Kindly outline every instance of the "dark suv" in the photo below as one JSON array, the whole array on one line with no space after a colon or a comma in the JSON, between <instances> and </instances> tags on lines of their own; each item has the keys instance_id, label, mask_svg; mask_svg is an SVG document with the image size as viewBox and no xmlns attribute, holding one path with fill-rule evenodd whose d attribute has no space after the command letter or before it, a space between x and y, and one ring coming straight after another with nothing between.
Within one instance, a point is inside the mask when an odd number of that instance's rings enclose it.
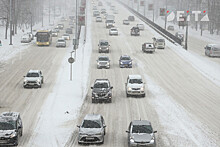
<instances>
[{"instance_id":1,"label":"dark suv","mask_svg":"<svg viewBox=\"0 0 220 147\"><path fill-rule=\"evenodd\" d=\"M23 136L22 135L23 129L22 121L18 112L3 112L0 116L0 145L13 145L17 146L18 144L19 137Z\"/></svg>"},{"instance_id":2,"label":"dark suv","mask_svg":"<svg viewBox=\"0 0 220 147\"><path fill-rule=\"evenodd\" d=\"M110 81L107 79L96 79L93 87L91 87L92 91L92 103L95 103L103 101L111 103L112 101L112 88L114 88L110 85Z\"/></svg>"}]
</instances>

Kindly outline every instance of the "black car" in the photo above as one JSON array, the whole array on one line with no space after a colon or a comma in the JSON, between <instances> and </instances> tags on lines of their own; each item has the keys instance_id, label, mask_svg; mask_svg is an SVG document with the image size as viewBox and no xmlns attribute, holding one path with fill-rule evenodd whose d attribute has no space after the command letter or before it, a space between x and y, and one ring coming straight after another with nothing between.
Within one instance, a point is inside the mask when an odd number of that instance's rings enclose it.
<instances>
[{"instance_id":1,"label":"black car","mask_svg":"<svg viewBox=\"0 0 220 147\"><path fill-rule=\"evenodd\" d=\"M113 87L110 85L110 81L107 79L96 79L93 87L91 87L92 91L92 103L95 103L103 101L111 103L112 101L112 91Z\"/></svg>"},{"instance_id":2,"label":"black car","mask_svg":"<svg viewBox=\"0 0 220 147\"><path fill-rule=\"evenodd\" d=\"M17 112L3 112L0 116L0 145L12 145L17 146L18 144L19 139L22 135L23 131L23 127L21 118L19 113Z\"/></svg>"},{"instance_id":3,"label":"black car","mask_svg":"<svg viewBox=\"0 0 220 147\"><path fill-rule=\"evenodd\" d=\"M139 27L132 27L130 32L131 36L140 36L140 31Z\"/></svg>"}]
</instances>

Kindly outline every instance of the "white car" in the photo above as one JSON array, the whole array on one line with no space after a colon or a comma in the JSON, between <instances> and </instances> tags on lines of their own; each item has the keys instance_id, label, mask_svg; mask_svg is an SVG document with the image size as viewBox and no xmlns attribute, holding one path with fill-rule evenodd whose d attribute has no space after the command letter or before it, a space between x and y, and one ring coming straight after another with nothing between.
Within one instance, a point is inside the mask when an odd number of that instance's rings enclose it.
<instances>
[{"instance_id":1,"label":"white car","mask_svg":"<svg viewBox=\"0 0 220 147\"><path fill-rule=\"evenodd\" d=\"M26 34L22 36L21 39L21 43L27 43L31 42L31 36L28 34Z\"/></svg>"},{"instance_id":2,"label":"white car","mask_svg":"<svg viewBox=\"0 0 220 147\"><path fill-rule=\"evenodd\" d=\"M36 87L41 88L42 85L44 81L42 73L40 70L31 70L26 74L28 75L24 76L24 80L23 85L24 88L31 87Z\"/></svg>"},{"instance_id":3,"label":"white car","mask_svg":"<svg viewBox=\"0 0 220 147\"><path fill-rule=\"evenodd\" d=\"M61 38L60 38L57 40L56 47L66 47L66 43L65 39Z\"/></svg>"},{"instance_id":4,"label":"white car","mask_svg":"<svg viewBox=\"0 0 220 147\"><path fill-rule=\"evenodd\" d=\"M63 34L62 37L64 40L70 40L70 35L68 34Z\"/></svg>"},{"instance_id":5,"label":"white car","mask_svg":"<svg viewBox=\"0 0 220 147\"><path fill-rule=\"evenodd\" d=\"M129 25L130 24L129 20L123 20L123 24L125 25Z\"/></svg>"},{"instance_id":6,"label":"white car","mask_svg":"<svg viewBox=\"0 0 220 147\"><path fill-rule=\"evenodd\" d=\"M52 37L57 37L58 36L58 32L56 30L52 30Z\"/></svg>"},{"instance_id":7,"label":"white car","mask_svg":"<svg viewBox=\"0 0 220 147\"><path fill-rule=\"evenodd\" d=\"M140 30L144 30L144 25L142 24L137 24L137 26L139 29Z\"/></svg>"},{"instance_id":8,"label":"white car","mask_svg":"<svg viewBox=\"0 0 220 147\"><path fill-rule=\"evenodd\" d=\"M132 96L140 96L145 97L145 86L142 80L142 79L141 75L129 75L127 79L126 88L126 93L127 97Z\"/></svg>"},{"instance_id":9,"label":"white car","mask_svg":"<svg viewBox=\"0 0 220 147\"><path fill-rule=\"evenodd\" d=\"M154 36L153 40L154 42L154 46L158 49L165 49L165 39L161 38L155 38Z\"/></svg>"},{"instance_id":10,"label":"white car","mask_svg":"<svg viewBox=\"0 0 220 147\"><path fill-rule=\"evenodd\" d=\"M153 43L145 43L143 44L142 45L142 51L144 52L148 52L152 53L155 52L155 47Z\"/></svg>"},{"instance_id":11,"label":"white car","mask_svg":"<svg viewBox=\"0 0 220 147\"><path fill-rule=\"evenodd\" d=\"M96 22L102 22L102 17L101 16L97 16L96 18Z\"/></svg>"},{"instance_id":12,"label":"white car","mask_svg":"<svg viewBox=\"0 0 220 147\"><path fill-rule=\"evenodd\" d=\"M111 35L115 35L118 36L118 32L117 28L111 28L110 27L109 32L110 37Z\"/></svg>"}]
</instances>

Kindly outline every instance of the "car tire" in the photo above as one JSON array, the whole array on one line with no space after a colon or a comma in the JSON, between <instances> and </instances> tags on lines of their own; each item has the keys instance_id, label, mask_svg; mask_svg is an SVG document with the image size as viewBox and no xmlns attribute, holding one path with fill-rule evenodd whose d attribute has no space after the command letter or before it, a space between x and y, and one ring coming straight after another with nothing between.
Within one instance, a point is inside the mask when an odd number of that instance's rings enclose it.
<instances>
[{"instance_id":1,"label":"car tire","mask_svg":"<svg viewBox=\"0 0 220 147\"><path fill-rule=\"evenodd\" d=\"M127 92L126 95L127 98L130 97L130 96Z\"/></svg>"},{"instance_id":2,"label":"car tire","mask_svg":"<svg viewBox=\"0 0 220 147\"><path fill-rule=\"evenodd\" d=\"M103 137L103 142L102 140L101 144L104 144L104 135Z\"/></svg>"},{"instance_id":3,"label":"car tire","mask_svg":"<svg viewBox=\"0 0 220 147\"><path fill-rule=\"evenodd\" d=\"M110 99L109 98L108 103L112 103L112 99Z\"/></svg>"},{"instance_id":4,"label":"car tire","mask_svg":"<svg viewBox=\"0 0 220 147\"><path fill-rule=\"evenodd\" d=\"M42 86L40 84L38 88L41 88Z\"/></svg>"},{"instance_id":5,"label":"car tire","mask_svg":"<svg viewBox=\"0 0 220 147\"><path fill-rule=\"evenodd\" d=\"M94 99L92 99L92 103L96 103L96 100Z\"/></svg>"}]
</instances>

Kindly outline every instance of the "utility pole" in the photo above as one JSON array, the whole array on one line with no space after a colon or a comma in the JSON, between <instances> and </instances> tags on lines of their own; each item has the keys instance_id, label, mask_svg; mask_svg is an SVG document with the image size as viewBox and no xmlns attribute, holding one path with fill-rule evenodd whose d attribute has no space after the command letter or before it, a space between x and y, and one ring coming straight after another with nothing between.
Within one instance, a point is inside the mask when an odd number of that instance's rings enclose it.
<instances>
[{"instance_id":1,"label":"utility pole","mask_svg":"<svg viewBox=\"0 0 220 147\"><path fill-rule=\"evenodd\" d=\"M55 19L55 11L56 13L55 8L56 8L55 5L55 0L54 1L54 21Z\"/></svg>"},{"instance_id":2,"label":"utility pole","mask_svg":"<svg viewBox=\"0 0 220 147\"><path fill-rule=\"evenodd\" d=\"M42 28L43 26L43 18L44 20L43 16L44 6L44 0L41 1L42 7Z\"/></svg>"},{"instance_id":3,"label":"utility pole","mask_svg":"<svg viewBox=\"0 0 220 147\"><path fill-rule=\"evenodd\" d=\"M139 7L140 2L141 1L137 0L137 11L139 14L139 9L140 5Z\"/></svg>"},{"instance_id":4,"label":"utility pole","mask_svg":"<svg viewBox=\"0 0 220 147\"><path fill-rule=\"evenodd\" d=\"M166 31L167 19L167 0L166 0L166 4L165 15L165 28L164 28Z\"/></svg>"},{"instance_id":5,"label":"utility pole","mask_svg":"<svg viewBox=\"0 0 220 147\"><path fill-rule=\"evenodd\" d=\"M50 0L49 1L49 25L50 23Z\"/></svg>"},{"instance_id":6,"label":"utility pole","mask_svg":"<svg viewBox=\"0 0 220 147\"><path fill-rule=\"evenodd\" d=\"M10 0L10 44L8 45L13 45L12 42L12 0Z\"/></svg>"},{"instance_id":7,"label":"utility pole","mask_svg":"<svg viewBox=\"0 0 220 147\"><path fill-rule=\"evenodd\" d=\"M146 6L146 0L144 0L144 18L145 16L146 11L145 13Z\"/></svg>"}]
</instances>

